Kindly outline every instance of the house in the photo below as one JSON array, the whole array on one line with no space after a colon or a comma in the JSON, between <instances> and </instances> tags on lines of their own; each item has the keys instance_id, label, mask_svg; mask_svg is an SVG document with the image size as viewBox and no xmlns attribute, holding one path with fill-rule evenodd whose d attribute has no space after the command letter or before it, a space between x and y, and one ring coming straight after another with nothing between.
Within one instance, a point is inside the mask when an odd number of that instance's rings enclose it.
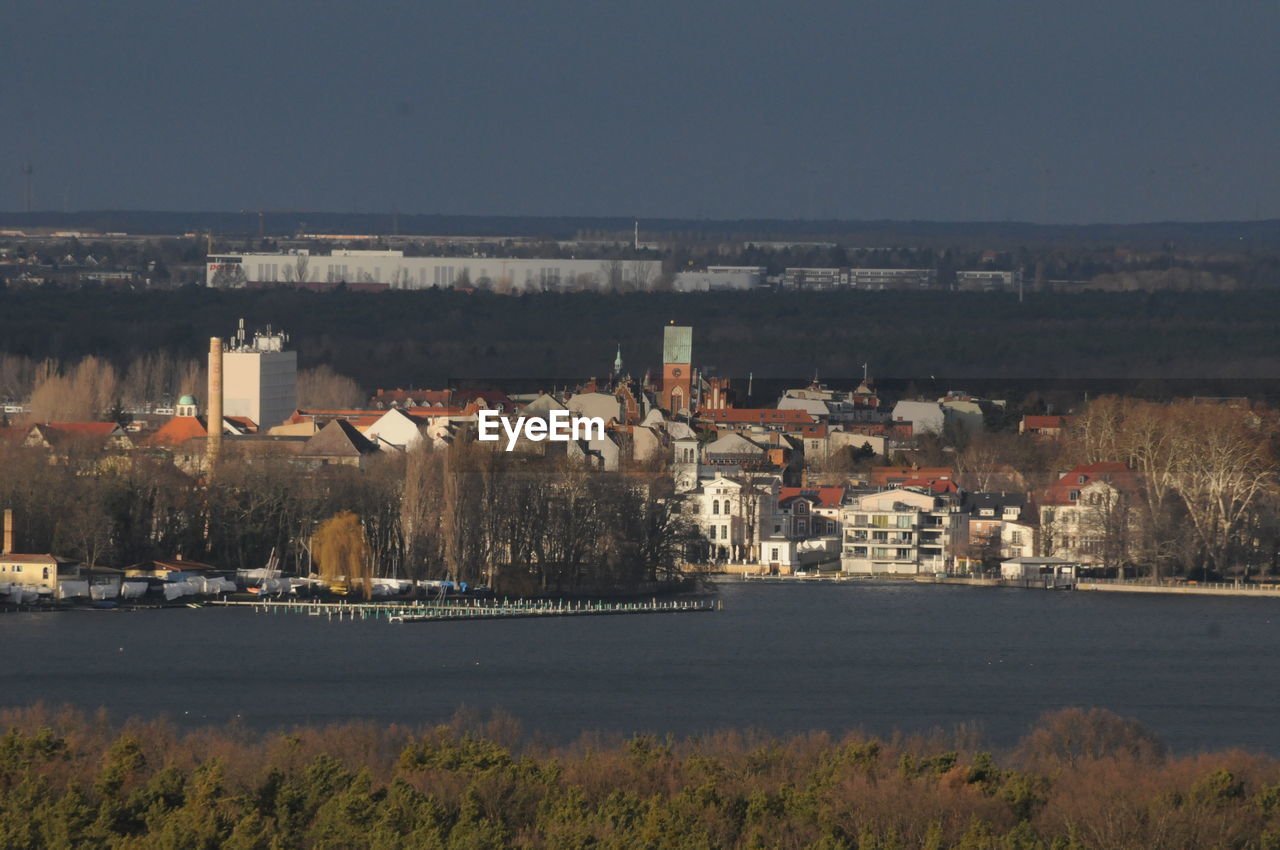
<instances>
[{"instance_id":1,"label":"house","mask_svg":"<svg viewBox=\"0 0 1280 850\"><path fill-rule=\"evenodd\" d=\"M1042 554L1100 567L1123 567L1140 542L1141 526L1134 503L1138 492L1138 476L1124 464L1117 462L1100 462L1075 467L1065 472L1040 495L1039 504Z\"/></svg>"},{"instance_id":2,"label":"house","mask_svg":"<svg viewBox=\"0 0 1280 850\"><path fill-rule=\"evenodd\" d=\"M883 466L870 469L870 486L879 488L900 487L907 481L920 482L948 482L954 479L954 470L950 467L917 467Z\"/></svg>"},{"instance_id":3,"label":"house","mask_svg":"<svg viewBox=\"0 0 1280 850\"><path fill-rule=\"evenodd\" d=\"M356 427L346 420L335 419L331 421L297 450L296 457L302 463L313 466L340 465L364 468L369 458L378 453L378 447L358 431Z\"/></svg>"},{"instance_id":4,"label":"house","mask_svg":"<svg viewBox=\"0 0 1280 850\"><path fill-rule=\"evenodd\" d=\"M844 572L868 574L929 574L946 570L957 530L956 513L958 508L953 497L897 488L858 495L842 508L843 539L841 567Z\"/></svg>"},{"instance_id":5,"label":"house","mask_svg":"<svg viewBox=\"0 0 1280 850\"><path fill-rule=\"evenodd\" d=\"M571 440L565 443L566 453L570 459L585 462L595 469L606 471L617 471L620 465L621 453L616 432L605 432L603 437L588 439Z\"/></svg>"},{"instance_id":6,"label":"house","mask_svg":"<svg viewBox=\"0 0 1280 850\"><path fill-rule=\"evenodd\" d=\"M1072 562L1055 558L1019 556L1000 562L1000 577L1005 580L1016 581L1038 581L1046 578L1059 579L1076 579L1077 568Z\"/></svg>"},{"instance_id":7,"label":"house","mask_svg":"<svg viewBox=\"0 0 1280 850\"><path fill-rule=\"evenodd\" d=\"M944 408L938 402L916 401L904 401L896 402L891 415L893 422L911 422L914 434L932 433L936 435L941 434L944 430L946 419Z\"/></svg>"},{"instance_id":8,"label":"house","mask_svg":"<svg viewBox=\"0 0 1280 850\"><path fill-rule=\"evenodd\" d=\"M12 596L13 587L36 592L43 596L57 597L60 572L71 572L69 567L64 567L57 558L48 554L24 554L8 553L0 555L0 591Z\"/></svg>"},{"instance_id":9,"label":"house","mask_svg":"<svg viewBox=\"0 0 1280 850\"><path fill-rule=\"evenodd\" d=\"M1061 439L1072 418L1064 415L1025 415L1019 424L1019 433L1028 434L1046 439Z\"/></svg>"},{"instance_id":10,"label":"house","mask_svg":"<svg viewBox=\"0 0 1280 850\"><path fill-rule=\"evenodd\" d=\"M572 395L567 402L568 409L574 416L583 417L597 417L607 424L613 422L621 423L625 421L625 413L622 401L613 395L600 392L585 392Z\"/></svg>"},{"instance_id":11,"label":"house","mask_svg":"<svg viewBox=\"0 0 1280 850\"><path fill-rule=\"evenodd\" d=\"M29 428L23 443L27 447L47 449L63 456L77 447L126 451L134 448L134 443L123 427L114 422L48 422L33 425Z\"/></svg>"},{"instance_id":12,"label":"house","mask_svg":"<svg viewBox=\"0 0 1280 850\"><path fill-rule=\"evenodd\" d=\"M845 488L838 486L817 487L781 487L778 494L778 513L789 525L789 536L800 538L827 536L838 536L840 531L841 509L846 493Z\"/></svg>"},{"instance_id":13,"label":"house","mask_svg":"<svg viewBox=\"0 0 1280 850\"><path fill-rule=\"evenodd\" d=\"M364 436L375 444L405 451L415 448L423 439L421 421L405 413L398 407L393 407L380 417L363 431Z\"/></svg>"},{"instance_id":14,"label":"house","mask_svg":"<svg viewBox=\"0 0 1280 850\"><path fill-rule=\"evenodd\" d=\"M758 466L767 463L769 459L766 447L738 433L732 432L720 433L716 440L704 446L703 451L706 463L713 465L723 465Z\"/></svg>"},{"instance_id":15,"label":"house","mask_svg":"<svg viewBox=\"0 0 1280 850\"><path fill-rule=\"evenodd\" d=\"M1029 510L1029 499L1023 493L980 492L962 494L960 510L956 515L958 523L963 522L964 530L957 529L956 562L971 567L1021 555L1024 544L1021 530L1006 536L1005 528L1008 523L1026 523ZM1018 552L1006 551L1006 541L1011 544L1016 534Z\"/></svg>"},{"instance_id":16,"label":"house","mask_svg":"<svg viewBox=\"0 0 1280 850\"><path fill-rule=\"evenodd\" d=\"M714 562L755 563L755 542L759 536L762 518L773 516L776 511L777 479L771 476L755 476L729 477L718 470L711 479L703 481L684 495L684 514L692 520L703 538L705 558Z\"/></svg>"}]
</instances>

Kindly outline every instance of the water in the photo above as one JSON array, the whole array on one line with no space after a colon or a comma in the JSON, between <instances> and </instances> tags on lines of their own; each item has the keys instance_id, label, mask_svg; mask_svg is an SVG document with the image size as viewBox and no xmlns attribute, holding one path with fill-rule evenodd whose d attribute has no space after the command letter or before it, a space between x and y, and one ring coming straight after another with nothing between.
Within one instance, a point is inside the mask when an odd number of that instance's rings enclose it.
<instances>
[{"instance_id":1,"label":"water","mask_svg":"<svg viewBox=\"0 0 1280 850\"><path fill-rule=\"evenodd\" d=\"M606 617L402 624L219 609L0 615L0 705L71 703L89 709L105 706L115 717L167 715L182 723L222 723L236 716L258 728L354 719L420 724L446 721L462 705L481 712L499 707L549 737L568 741L583 731L685 733L750 726L776 732L861 728L876 735L977 723L994 746L1013 744L1044 711L1070 706L1099 706L1139 719L1179 751L1234 747L1280 754L1280 728L1273 716L1280 699L1280 668L1269 655L1280 619L1280 600L1083 593L859 582L842 584L722 584L723 612Z\"/></svg>"}]
</instances>

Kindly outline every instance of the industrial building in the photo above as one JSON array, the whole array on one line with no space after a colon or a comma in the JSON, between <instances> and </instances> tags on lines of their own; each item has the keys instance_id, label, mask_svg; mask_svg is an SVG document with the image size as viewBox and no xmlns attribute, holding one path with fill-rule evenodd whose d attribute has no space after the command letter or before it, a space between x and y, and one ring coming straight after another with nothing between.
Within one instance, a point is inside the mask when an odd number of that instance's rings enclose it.
<instances>
[{"instance_id":1,"label":"industrial building","mask_svg":"<svg viewBox=\"0 0 1280 850\"><path fill-rule=\"evenodd\" d=\"M247 337L242 319L239 328L222 355L222 416L246 417L264 431L287 420L297 407L297 352L285 350L287 334L270 329ZM211 387L211 397L217 392Z\"/></svg>"},{"instance_id":2,"label":"industrial building","mask_svg":"<svg viewBox=\"0 0 1280 850\"><path fill-rule=\"evenodd\" d=\"M358 289L422 289L434 287L473 287L505 292L623 288L653 289L662 274L661 261L537 258L472 257L407 257L399 250L336 250L325 256L301 250L291 252L218 254L207 257L206 282L209 287L229 287L287 285L324 289L342 284Z\"/></svg>"}]
</instances>

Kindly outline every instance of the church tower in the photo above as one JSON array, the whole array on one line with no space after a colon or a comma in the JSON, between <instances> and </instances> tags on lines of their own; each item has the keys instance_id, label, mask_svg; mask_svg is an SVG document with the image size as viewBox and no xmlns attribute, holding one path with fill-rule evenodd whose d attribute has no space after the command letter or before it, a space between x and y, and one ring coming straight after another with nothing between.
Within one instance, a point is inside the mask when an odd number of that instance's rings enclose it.
<instances>
[{"instance_id":1,"label":"church tower","mask_svg":"<svg viewBox=\"0 0 1280 850\"><path fill-rule=\"evenodd\" d=\"M692 327L672 325L664 327L663 365L661 399L663 408L673 415L683 414L688 415L691 411L692 371L691 365Z\"/></svg>"}]
</instances>

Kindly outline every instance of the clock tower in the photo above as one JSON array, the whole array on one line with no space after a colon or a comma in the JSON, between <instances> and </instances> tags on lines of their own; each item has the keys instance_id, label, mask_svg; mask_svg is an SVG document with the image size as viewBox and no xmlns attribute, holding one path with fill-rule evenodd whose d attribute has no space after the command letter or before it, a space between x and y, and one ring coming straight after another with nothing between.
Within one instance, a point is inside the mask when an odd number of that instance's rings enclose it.
<instances>
[{"instance_id":1,"label":"clock tower","mask_svg":"<svg viewBox=\"0 0 1280 850\"><path fill-rule=\"evenodd\" d=\"M663 364L661 399L662 405L671 415L691 413L692 369L691 365L692 327L672 325L664 327Z\"/></svg>"}]
</instances>

